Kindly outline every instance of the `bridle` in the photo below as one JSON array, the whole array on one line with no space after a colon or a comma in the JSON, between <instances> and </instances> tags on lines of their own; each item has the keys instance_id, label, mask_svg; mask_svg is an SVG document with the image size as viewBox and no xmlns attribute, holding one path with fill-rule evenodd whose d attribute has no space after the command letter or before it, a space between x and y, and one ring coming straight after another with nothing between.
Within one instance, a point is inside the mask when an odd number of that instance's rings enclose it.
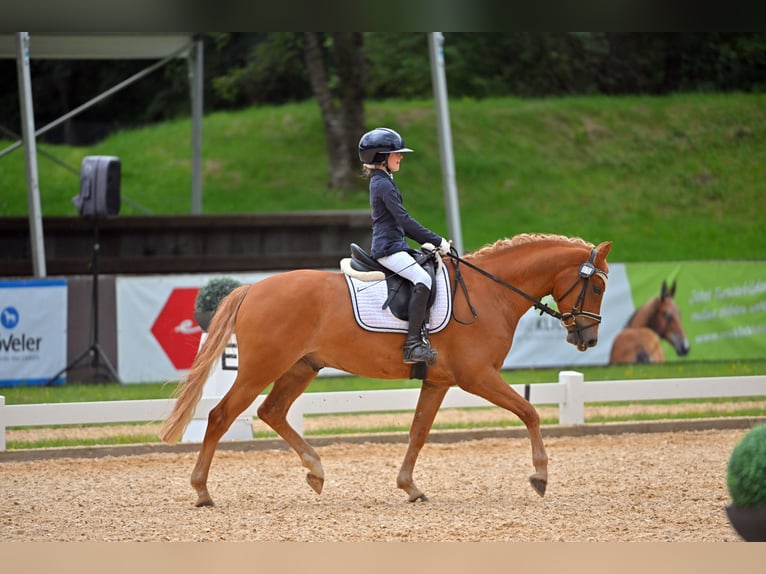
<instances>
[{"instance_id":1,"label":"bridle","mask_svg":"<svg viewBox=\"0 0 766 574\"><path fill-rule=\"evenodd\" d=\"M594 262L597 252L593 248L588 260L580 264L577 279L573 284L558 300L562 300L580 284L582 284L581 290L570 312L562 313L556 310L511 284L488 272L458 256L456 249L452 248L449 254L455 268L453 290L453 320L464 325L472 323L462 321L454 316L454 298L459 284L465 296L474 321L479 317L470 300L469 294L459 266L463 264L499 284L509 289L531 301L535 309L559 320L569 332L578 332L602 322L601 314L586 311L582 309L590 279L595 275L601 275L605 281L609 278L607 272L595 266ZM585 327L579 327L576 321L580 315L595 322Z\"/></svg>"},{"instance_id":2,"label":"bridle","mask_svg":"<svg viewBox=\"0 0 766 574\"><path fill-rule=\"evenodd\" d=\"M558 299L562 300L580 283L582 283L582 288L574 304L571 312L562 314L559 318L567 329L579 331L584 328L577 328L576 322L577 316L583 316L594 321L596 325L602 323L602 315L579 309L584 303L589 281L594 275L601 275L605 282L608 278L608 274L604 271L596 267L594 263L597 250L593 249L588 261L582 263L579 268L579 276L575 283Z\"/></svg>"}]
</instances>

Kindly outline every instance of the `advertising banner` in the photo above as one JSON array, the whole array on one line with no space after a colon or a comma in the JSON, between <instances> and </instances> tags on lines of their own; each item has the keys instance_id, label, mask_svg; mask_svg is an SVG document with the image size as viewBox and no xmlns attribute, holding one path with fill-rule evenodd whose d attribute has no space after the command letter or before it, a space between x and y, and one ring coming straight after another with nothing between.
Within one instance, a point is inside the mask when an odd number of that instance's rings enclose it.
<instances>
[{"instance_id":1,"label":"advertising banner","mask_svg":"<svg viewBox=\"0 0 766 574\"><path fill-rule=\"evenodd\" d=\"M766 261L721 261L717 262L691 262L610 264L610 275L602 306L603 322L600 329L598 346L581 353L565 342L564 328L555 319L530 311L522 318L517 329L512 349L504 364L506 368L558 367L567 368L583 365L608 365L614 339L641 306L655 304L662 294L662 284L666 285L678 309L681 327L689 344L688 354L682 355L663 337L663 329L655 325L666 362L753 359L766 357Z\"/></svg>"},{"instance_id":2,"label":"advertising banner","mask_svg":"<svg viewBox=\"0 0 766 574\"><path fill-rule=\"evenodd\" d=\"M28 280L0 281L0 386L35 385L44 384L67 364L67 284L65 279ZM64 380L64 375L51 383L58 383Z\"/></svg>"},{"instance_id":3,"label":"advertising banner","mask_svg":"<svg viewBox=\"0 0 766 574\"><path fill-rule=\"evenodd\" d=\"M193 317L195 299L200 288L210 279L222 275L188 275L148 276L131 277L119 276L116 281L118 374L125 383L173 381L180 379L190 367L198 349L202 332ZM226 274L243 283L254 283L274 273L257 273L237 274Z\"/></svg>"},{"instance_id":4,"label":"advertising banner","mask_svg":"<svg viewBox=\"0 0 766 574\"><path fill-rule=\"evenodd\" d=\"M727 261L723 262L695 262L610 264L610 273L601 311L602 317L598 345L582 353L566 341L566 331L558 320L531 309L521 318L516 330L512 347L503 364L503 368L571 368L609 364L613 343L638 308L654 305L661 294L664 282L678 309L681 326L689 345L685 355L678 355L674 347L658 333L657 338L664 353L664 361L738 360L766 357L766 261ZM119 373L122 380L128 382L176 380L183 376L190 366L198 348L202 332L193 319L194 299L199 288L215 275L164 276L117 278L117 293ZM231 274L243 283L254 283L274 273ZM555 308L554 302L548 296L543 302Z\"/></svg>"},{"instance_id":5,"label":"advertising banner","mask_svg":"<svg viewBox=\"0 0 766 574\"><path fill-rule=\"evenodd\" d=\"M761 359L766 358L766 262L751 262L722 261L718 262L687 262L671 265L629 264L628 268L630 275L636 278L634 293L636 306L651 293L652 282L656 285L659 277L672 277L677 283L675 298L681 312L682 323L692 348L687 358L695 360L718 360ZM667 360L683 360L670 351L666 353Z\"/></svg>"}]
</instances>

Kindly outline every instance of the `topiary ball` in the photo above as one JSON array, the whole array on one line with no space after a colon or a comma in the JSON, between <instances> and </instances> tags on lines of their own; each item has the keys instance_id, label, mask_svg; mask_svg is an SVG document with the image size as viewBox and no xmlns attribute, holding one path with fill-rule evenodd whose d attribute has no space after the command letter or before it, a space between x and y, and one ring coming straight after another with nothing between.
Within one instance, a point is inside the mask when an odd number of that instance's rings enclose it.
<instances>
[{"instance_id":1,"label":"topiary ball","mask_svg":"<svg viewBox=\"0 0 766 574\"><path fill-rule=\"evenodd\" d=\"M749 507L766 506L766 425L760 425L750 430L735 446L730 456L727 469L727 486L734 506L741 507Z\"/></svg>"},{"instance_id":2,"label":"topiary ball","mask_svg":"<svg viewBox=\"0 0 766 574\"><path fill-rule=\"evenodd\" d=\"M236 278L228 277L216 277L209 280L199 291L195 300L195 311L207 311L214 312L221 300L229 294L233 290L241 285L241 284Z\"/></svg>"}]
</instances>

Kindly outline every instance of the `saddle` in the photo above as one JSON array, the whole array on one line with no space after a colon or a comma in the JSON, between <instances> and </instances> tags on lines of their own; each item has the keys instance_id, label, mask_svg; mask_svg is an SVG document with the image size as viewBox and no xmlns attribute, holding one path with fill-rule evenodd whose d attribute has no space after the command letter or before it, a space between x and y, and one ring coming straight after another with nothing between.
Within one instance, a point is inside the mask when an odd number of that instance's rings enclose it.
<instances>
[{"instance_id":1,"label":"saddle","mask_svg":"<svg viewBox=\"0 0 766 574\"><path fill-rule=\"evenodd\" d=\"M380 272L385 279L388 295L381 308L384 309L388 308L394 316L403 321L409 321L409 302L411 297L413 285L410 281L386 268L379 263L357 244L350 243L351 257L349 263L351 269L361 274L372 272L378 272L374 276L380 277ZM408 250L419 265L431 276L432 286L427 306L429 311L434 302L436 293L436 274L439 263L438 259L432 251L420 250Z\"/></svg>"}]
</instances>

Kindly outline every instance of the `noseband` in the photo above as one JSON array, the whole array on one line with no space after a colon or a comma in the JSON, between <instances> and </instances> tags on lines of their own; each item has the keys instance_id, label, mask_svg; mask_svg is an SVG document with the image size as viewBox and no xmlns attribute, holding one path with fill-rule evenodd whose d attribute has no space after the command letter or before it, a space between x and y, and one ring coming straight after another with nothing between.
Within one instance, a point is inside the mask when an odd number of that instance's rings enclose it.
<instances>
[{"instance_id":1,"label":"noseband","mask_svg":"<svg viewBox=\"0 0 766 574\"><path fill-rule=\"evenodd\" d=\"M578 332L583 330L587 327L578 327L576 323L577 317L583 316L594 321L594 324L600 324L602 320L601 315L580 309L584 303L586 291L590 280L594 275L601 275L606 281L609 275L603 270L595 266L596 249L592 250L588 261L582 263L579 268L579 277L560 299L564 299L578 284L582 283L581 291L571 311L562 313L548 306L538 299L528 294L511 284L459 257L454 247L450 250L449 257L454 261L455 273L453 292L453 300L456 293L458 283L464 293L469 307L475 320L478 316L470 300L466 285L458 266L462 263L494 281L531 301L535 309L539 310L541 315L545 313L559 320L569 332ZM453 307L453 317L458 323L468 324L454 317L454 304Z\"/></svg>"}]
</instances>

